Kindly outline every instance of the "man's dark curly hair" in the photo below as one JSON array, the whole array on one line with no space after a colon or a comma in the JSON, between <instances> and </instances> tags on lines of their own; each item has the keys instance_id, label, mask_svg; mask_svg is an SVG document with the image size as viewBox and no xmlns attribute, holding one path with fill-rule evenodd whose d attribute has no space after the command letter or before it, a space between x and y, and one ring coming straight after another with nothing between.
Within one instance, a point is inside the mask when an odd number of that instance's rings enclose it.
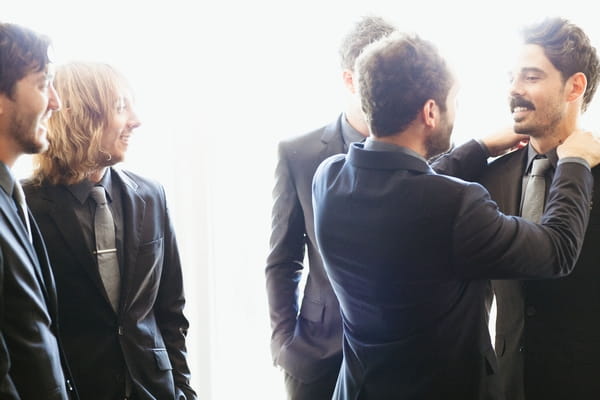
<instances>
[{"instance_id":1,"label":"man's dark curly hair","mask_svg":"<svg viewBox=\"0 0 600 400\"><path fill-rule=\"evenodd\" d=\"M587 77L587 86L583 100L582 111L586 110L594 95L598 85L598 77L600 70L600 64L596 50L582 29L569 21L559 17L547 18L542 21L523 28L521 34L525 44L533 44L541 46L550 61L561 73L564 82L575 73L581 72Z\"/></svg>"}]
</instances>

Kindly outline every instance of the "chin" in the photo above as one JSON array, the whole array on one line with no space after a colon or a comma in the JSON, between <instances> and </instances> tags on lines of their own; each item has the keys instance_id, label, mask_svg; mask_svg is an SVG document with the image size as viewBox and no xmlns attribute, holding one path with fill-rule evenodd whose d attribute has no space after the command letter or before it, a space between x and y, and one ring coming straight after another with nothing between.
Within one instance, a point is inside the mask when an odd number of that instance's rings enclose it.
<instances>
[{"instance_id":1,"label":"chin","mask_svg":"<svg viewBox=\"0 0 600 400\"><path fill-rule=\"evenodd\" d=\"M26 154L36 154L41 153L47 150L49 145L48 141L32 141L28 143L26 143L23 147L23 152Z\"/></svg>"}]
</instances>

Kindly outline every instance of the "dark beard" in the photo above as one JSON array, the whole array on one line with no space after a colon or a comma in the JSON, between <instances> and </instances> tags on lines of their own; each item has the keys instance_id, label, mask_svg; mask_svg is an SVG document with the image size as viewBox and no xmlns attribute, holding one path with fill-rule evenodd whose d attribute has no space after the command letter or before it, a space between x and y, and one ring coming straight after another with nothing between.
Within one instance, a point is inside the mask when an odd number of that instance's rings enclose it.
<instances>
[{"instance_id":1,"label":"dark beard","mask_svg":"<svg viewBox=\"0 0 600 400\"><path fill-rule=\"evenodd\" d=\"M19 116L14 116L11 121L10 128L9 128L15 141L21 149L23 154L37 154L46 150L48 146L48 142L41 142L36 139L36 133L37 126L29 129L27 125L23 123L23 119L17 118Z\"/></svg>"},{"instance_id":2,"label":"dark beard","mask_svg":"<svg viewBox=\"0 0 600 400\"><path fill-rule=\"evenodd\" d=\"M429 136L427 139L425 144L426 148L426 159L430 159L443 153L447 152L450 148L451 142L450 138L453 127L452 125L445 127L443 132L438 132Z\"/></svg>"}]
</instances>

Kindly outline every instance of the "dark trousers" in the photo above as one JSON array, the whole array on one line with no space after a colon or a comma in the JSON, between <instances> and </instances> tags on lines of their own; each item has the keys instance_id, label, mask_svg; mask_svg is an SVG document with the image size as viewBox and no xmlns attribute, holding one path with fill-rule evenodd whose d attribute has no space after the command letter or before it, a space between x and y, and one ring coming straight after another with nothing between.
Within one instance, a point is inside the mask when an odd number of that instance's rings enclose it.
<instances>
[{"instance_id":1,"label":"dark trousers","mask_svg":"<svg viewBox=\"0 0 600 400\"><path fill-rule=\"evenodd\" d=\"M329 372L315 381L308 383L301 382L284 371L284 379L288 400L331 400L337 380L338 373L337 369Z\"/></svg>"}]
</instances>

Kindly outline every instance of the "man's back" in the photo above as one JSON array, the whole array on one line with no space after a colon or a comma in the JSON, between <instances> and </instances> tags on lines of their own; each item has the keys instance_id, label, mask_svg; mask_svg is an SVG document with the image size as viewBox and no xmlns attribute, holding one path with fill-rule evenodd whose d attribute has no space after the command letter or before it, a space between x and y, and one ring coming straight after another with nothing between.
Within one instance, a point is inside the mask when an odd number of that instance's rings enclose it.
<instances>
[{"instance_id":1,"label":"man's back","mask_svg":"<svg viewBox=\"0 0 600 400\"><path fill-rule=\"evenodd\" d=\"M337 156L326 161L315 175L314 194L316 233L330 279L340 302L344 324L344 360L335 398L477 399L498 397L495 372L496 362L487 327L491 287L485 277L516 276L523 274L553 275L552 268L541 264L542 258L551 264L555 261L549 242L538 243L540 252L531 252L526 262L531 269L524 272L524 258L518 254L531 244L520 241L538 227L500 215L481 186L433 173L422 159L400 152L369 151L354 145L347 157ZM522 262L510 265L506 261L516 259Z\"/></svg>"}]
</instances>

